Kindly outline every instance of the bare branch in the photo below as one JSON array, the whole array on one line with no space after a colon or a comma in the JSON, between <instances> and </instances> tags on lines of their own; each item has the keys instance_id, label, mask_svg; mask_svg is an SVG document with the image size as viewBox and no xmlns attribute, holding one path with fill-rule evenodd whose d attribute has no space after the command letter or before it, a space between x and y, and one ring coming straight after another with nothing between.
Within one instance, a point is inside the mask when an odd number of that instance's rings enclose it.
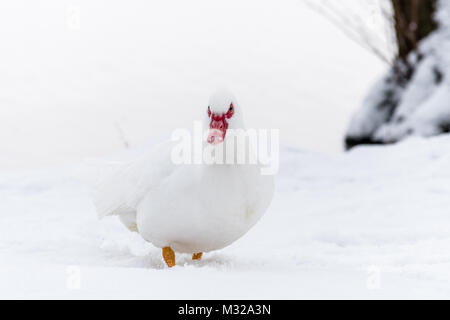
<instances>
[{"instance_id":1,"label":"bare branch","mask_svg":"<svg viewBox=\"0 0 450 320\"><path fill-rule=\"evenodd\" d=\"M323 16L345 34L348 38L366 50L368 50L386 64L392 65L394 57L394 51L393 44L396 44L393 40L392 13L389 14L390 17L387 21L389 25L385 27L390 29L385 41L367 27L366 23L359 15L354 12L342 1L337 2L310 0L302 0L309 8ZM380 16L388 15L388 11L387 8L380 8Z\"/></svg>"},{"instance_id":2,"label":"bare branch","mask_svg":"<svg viewBox=\"0 0 450 320\"><path fill-rule=\"evenodd\" d=\"M122 129L119 122L115 122L115 126L118 132L120 140L121 140L125 148L128 149L130 148L130 144L129 144L128 140L127 140L123 130Z\"/></svg>"}]
</instances>

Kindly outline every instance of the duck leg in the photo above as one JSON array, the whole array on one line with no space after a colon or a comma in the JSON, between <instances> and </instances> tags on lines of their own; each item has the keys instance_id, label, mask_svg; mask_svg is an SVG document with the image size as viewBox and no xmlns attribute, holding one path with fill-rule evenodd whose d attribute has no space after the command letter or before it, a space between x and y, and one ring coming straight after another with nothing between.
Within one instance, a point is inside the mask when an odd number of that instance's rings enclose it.
<instances>
[{"instance_id":1,"label":"duck leg","mask_svg":"<svg viewBox=\"0 0 450 320\"><path fill-rule=\"evenodd\" d=\"M201 252L199 253L194 253L192 256L192 260L200 260L202 257L203 253Z\"/></svg>"},{"instance_id":2,"label":"duck leg","mask_svg":"<svg viewBox=\"0 0 450 320\"><path fill-rule=\"evenodd\" d=\"M175 253L170 247L166 247L162 249L162 254L165 261L168 267L171 268L175 266L176 265L175 260Z\"/></svg>"}]
</instances>

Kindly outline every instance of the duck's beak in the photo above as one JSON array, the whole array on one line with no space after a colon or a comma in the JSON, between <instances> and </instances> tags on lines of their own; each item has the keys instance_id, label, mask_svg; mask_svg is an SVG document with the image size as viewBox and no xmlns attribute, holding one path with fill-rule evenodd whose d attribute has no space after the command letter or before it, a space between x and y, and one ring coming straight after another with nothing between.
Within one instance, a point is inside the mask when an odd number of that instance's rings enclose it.
<instances>
[{"instance_id":1,"label":"duck's beak","mask_svg":"<svg viewBox=\"0 0 450 320\"><path fill-rule=\"evenodd\" d=\"M210 130L207 138L207 142L213 145L215 145L219 144L223 142L225 138L227 128L227 124L225 119L223 118L224 119L211 120L210 126Z\"/></svg>"}]
</instances>

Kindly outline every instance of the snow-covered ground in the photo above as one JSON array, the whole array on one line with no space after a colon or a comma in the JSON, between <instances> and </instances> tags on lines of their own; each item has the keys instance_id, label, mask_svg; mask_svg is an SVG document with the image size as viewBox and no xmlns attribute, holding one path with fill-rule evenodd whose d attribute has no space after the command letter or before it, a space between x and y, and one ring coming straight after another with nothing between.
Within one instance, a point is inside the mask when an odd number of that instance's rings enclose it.
<instances>
[{"instance_id":1,"label":"snow-covered ground","mask_svg":"<svg viewBox=\"0 0 450 320\"><path fill-rule=\"evenodd\" d=\"M17 0L0 3L0 254L0 298L351 298L448 297L450 293L449 219L450 137L410 141L390 147L358 148L347 154L339 154L346 126L373 79L377 78L384 68L375 58L350 41L329 23L297 1L162 1L51 0L35 1ZM113 217L98 222L91 198L91 191L84 179L91 168L80 163L87 157L105 157L122 151L124 138L134 147L153 141L174 128L191 126L191 120L203 112L209 94L219 84L225 84L234 91L244 109L248 126L280 129L283 148L275 198L267 214L251 232L230 247L206 255L201 262L193 262L186 256L179 256L178 266L170 270L165 268L159 250L128 231Z\"/></svg>"},{"instance_id":2,"label":"snow-covered ground","mask_svg":"<svg viewBox=\"0 0 450 320\"><path fill-rule=\"evenodd\" d=\"M283 148L275 198L267 214L246 236L226 249L207 254L201 262L192 262L188 256L179 255L178 266L170 270L165 267L159 250L129 231L115 218L98 221L90 196L90 190L82 181L89 166L67 167L56 169L5 174L0 175L0 284L0 298L268 298L441 298L450 296L450 216L447 211L450 206L450 135L428 140L416 139L388 147L362 147L345 154L326 155L289 148Z\"/></svg>"}]
</instances>

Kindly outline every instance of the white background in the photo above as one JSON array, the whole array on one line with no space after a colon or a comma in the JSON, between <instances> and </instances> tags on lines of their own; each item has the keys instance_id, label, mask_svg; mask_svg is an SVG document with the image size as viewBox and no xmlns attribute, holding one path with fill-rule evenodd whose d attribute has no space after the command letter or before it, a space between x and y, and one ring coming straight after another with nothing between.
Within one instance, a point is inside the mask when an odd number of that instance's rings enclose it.
<instances>
[{"instance_id":1,"label":"white background","mask_svg":"<svg viewBox=\"0 0 450 320\"><path fill-rule=\"evenodd\" d=\"M49 166L79 161L84 158L111 154L124 147L117 126L119 125L130 145L136 146L160 136L168 136L173 129L180 127L191 128L193 120L203 117L210 93L218 87L227 87L233 91L244 109L248 127L281 129L282 144L320 151L333 152L342 150L344 132L352 114L359 106L368 88L386 67L379 60L349 40L329 22L309 9L300 0L272 1L216 1L204 0L182 1L177 0L161 1L62 1L58 0L30 1L2 1L0 11L0 170ZM346 0L347 6L359 8L354 0ZM368 10L362 18L370 22L372 13Z\"/></svg>"}]
</instances>

